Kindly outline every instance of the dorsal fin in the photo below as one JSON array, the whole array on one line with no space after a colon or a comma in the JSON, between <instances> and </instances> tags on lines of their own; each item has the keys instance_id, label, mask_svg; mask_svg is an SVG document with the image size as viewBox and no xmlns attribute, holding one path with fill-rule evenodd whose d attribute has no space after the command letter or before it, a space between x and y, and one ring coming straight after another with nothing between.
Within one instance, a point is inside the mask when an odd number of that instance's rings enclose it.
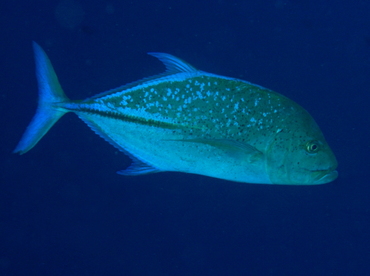
<instances>
[{"instance_id":1,"label":"dorsal fin","mask_svg":"<svg viewBox=\"0 0 370 276\"><path fill-rule=\"evenodd\" d=\"M149 52L148 54L157 58L164 64L166 68L166 72L170 73L189 72L194 72L198 71L196 68L184 61L172 55L164 53L153 52Z\"/></svg>"},{"instance_id":2,"label":"dorsal fin","mask_svg":"<svg viewBox=\"0 0 370 276\"><path fill-rule=\"evenodd\" d=\"M106 96L117 92L121 92L127 90L143 83L158 79L162 77L165 77L173 74L186 72L191 73L197 72L201 73L202 71L198 70L194 67L182 60L176 57L169 54L163 53L153 52L149 52L148 54L157 58L164 64L166 68L166 72L156 75L149 77L144 78L140 80L132 82L116 88L103 92L83 100L85 102Z\"/></svg>"}]
</instances>

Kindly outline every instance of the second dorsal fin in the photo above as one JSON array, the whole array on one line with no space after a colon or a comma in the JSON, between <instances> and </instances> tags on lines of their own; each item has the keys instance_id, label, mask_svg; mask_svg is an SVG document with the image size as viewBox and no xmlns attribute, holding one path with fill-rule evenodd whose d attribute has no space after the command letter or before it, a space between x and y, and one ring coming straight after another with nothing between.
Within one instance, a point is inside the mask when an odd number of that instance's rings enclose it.
<instances>
[{"instance_id":1,"label":"second dorsal fin","mask_svg":"<svg viewBox=\"0 0 370 276\"><path fill-rule=\"evenodd\" d=\"M196 68L184 61L172 55L164 53L153 52L149 52L148 54L157 58L164 64L166 68L166 72L170 73L189 72L194 72L198 71Z\"/></svg>"}]
</instances>

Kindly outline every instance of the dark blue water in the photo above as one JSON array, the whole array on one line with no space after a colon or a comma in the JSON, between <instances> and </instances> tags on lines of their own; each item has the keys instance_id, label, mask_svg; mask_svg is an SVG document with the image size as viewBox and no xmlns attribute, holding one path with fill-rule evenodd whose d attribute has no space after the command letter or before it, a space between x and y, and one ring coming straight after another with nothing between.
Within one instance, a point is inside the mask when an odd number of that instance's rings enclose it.
<instances>
[{"instance_id":1,"label":"dark blue water","mask_svg":"<svg viewBox=\"0 0 370 276\"><path fill-rule=\"evenodd\" d=\"M0 275L220 275L367 275L370 269L370 198L369 175L370 1L305 1L285 0L263 1L86 1L69 0L55 1L5 1L1 2L0 55L1 64L0 117L1 122L0 199ZM71 99L81 99L141 78L162 72L164 66L145 53L149 51L167 52L182 58L201 70L248 80L279 92L301 104L311 113L321 127L339 162L339 178L332 183L319 186L276 186L235 183L193 175L166 173L131 178L114 174L129 165L130 160L96 135L73 114L64 116L32 151L21 157L11 153L36 109L37 89L31 43L33 39L45 49L52 61L64 89Z\"/></svg>"}]
</instances>

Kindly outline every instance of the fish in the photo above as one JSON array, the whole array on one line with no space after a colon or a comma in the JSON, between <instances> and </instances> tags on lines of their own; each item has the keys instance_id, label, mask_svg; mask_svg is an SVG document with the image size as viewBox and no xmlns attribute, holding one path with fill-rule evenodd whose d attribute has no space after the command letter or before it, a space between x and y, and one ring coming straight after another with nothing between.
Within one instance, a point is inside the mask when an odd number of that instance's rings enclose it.
<instances>
[{"instance_id":1,"label":"fish","mask_svg":"<svg viewBox=\"0 0 370 276\"><path fill-rule=\"evenodd\" d=\"M37 43L33 41L39 97L37 110L33 118L15 149L14 153L24 154L34 147L55 123L66 113L73 112L98 135L132 159L132 163L125 169L117 172L122 175L130 176L161 172L178 172L196 174L236 182L261 184L310 185L329 183L337 178L337 161L322 132L312 116L302 107L285 96L264 87L239 79L214 74L199 70L188 63L170 54L155 52L147 53L163 63L166 68L164 73L143 79L96 95L83 100L70 100L64 93L50 60L44 51Z\"/></svg>"}]
</instances>

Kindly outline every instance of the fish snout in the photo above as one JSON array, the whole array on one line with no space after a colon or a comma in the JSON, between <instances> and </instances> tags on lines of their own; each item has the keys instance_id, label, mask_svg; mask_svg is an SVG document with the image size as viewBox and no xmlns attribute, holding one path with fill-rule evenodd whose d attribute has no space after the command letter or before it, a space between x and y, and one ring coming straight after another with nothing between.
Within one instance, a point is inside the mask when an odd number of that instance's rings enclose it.
<instances>
[{"instance_id":1,"label":"fish snout","mask_svg":"<svg viewBox=\"0 0 370 276\"><path fill-rule=\"evenodd\" d=\"M334 169L333 170L319 171L317 171L318 175L314 180L313 183L316 184L323 184L331 182L335 180L338 176L338 172Z\"/></svg>"}]
</instances>

